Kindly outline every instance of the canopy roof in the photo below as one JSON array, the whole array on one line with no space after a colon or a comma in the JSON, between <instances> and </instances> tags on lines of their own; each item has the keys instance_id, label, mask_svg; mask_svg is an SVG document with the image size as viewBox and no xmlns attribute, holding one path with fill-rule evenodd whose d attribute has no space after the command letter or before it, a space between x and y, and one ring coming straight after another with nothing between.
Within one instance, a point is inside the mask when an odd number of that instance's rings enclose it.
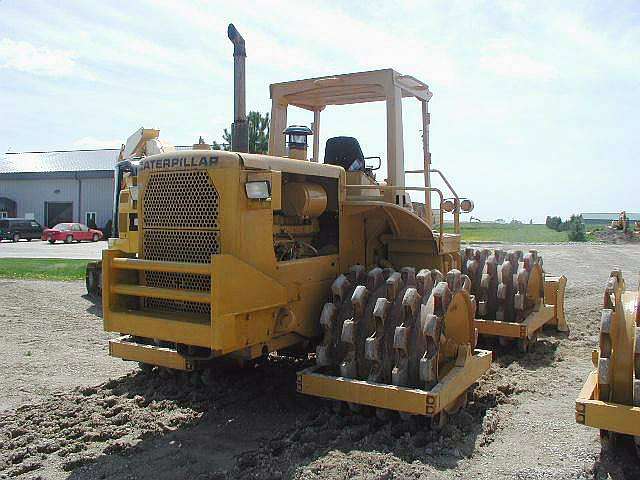
<instances>
[{"instance_id":1,"label":"canopy roof","mask_svg":"<svg viewBox=\"0 0 640 480\"><path fill-rule=\"evenodd\" d=\"M270 85L271 98L282 105L292 105L312 111L321 110L326 106L382 101L390 97L394 87L400 88L402 97L415 97L421 100L429 101L432 95L428 85L411 76L401 74L391 69L336 75L278 83Z\"/></svg>"}]
</instances>

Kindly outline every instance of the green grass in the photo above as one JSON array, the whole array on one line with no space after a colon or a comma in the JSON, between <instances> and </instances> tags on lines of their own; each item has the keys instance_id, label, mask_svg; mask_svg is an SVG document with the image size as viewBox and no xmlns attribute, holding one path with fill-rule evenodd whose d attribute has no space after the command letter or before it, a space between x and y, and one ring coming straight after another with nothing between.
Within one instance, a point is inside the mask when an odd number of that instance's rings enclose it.
<instances>
[{"instance_id":1,"label":"green grass","mask_svg":"<svg viewBox=\"0 0 640 480\"><path fill-rule=\"evenodd\" d=\"M510 243L545 243L568 242L568 232L558 232L551 229L544 225L517 224L477 223L461 223L462 242L488 242L492 241ZM445 224L445 231L450 233L453 232L453 224Z\"/></svg>"},{"instance_id":2,"label":"green grass","mask_svg":"<svg viewBox=\"0 0 640 480\"><path fill-rule=\"evenodd\" d=\"M0 258L0 278L27 279L58 280L70 281L73 280L81 280L85 278L85 271L86 265L92 260L64 259L44 259Z\"/></svg>"}]
</instances>

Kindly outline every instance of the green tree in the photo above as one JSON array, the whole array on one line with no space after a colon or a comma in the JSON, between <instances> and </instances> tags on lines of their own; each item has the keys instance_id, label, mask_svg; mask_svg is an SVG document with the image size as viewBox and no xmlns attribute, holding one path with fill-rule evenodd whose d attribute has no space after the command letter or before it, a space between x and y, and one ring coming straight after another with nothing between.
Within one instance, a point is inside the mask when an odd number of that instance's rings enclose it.
<instances>
[{"instance_id":1,"label":"green tree","mask_svg":"<svg viewBox=\"0 0 640 480\"><path fill-rule=\"evenodd\" d=\"M546 226L554 230L558 231L562 231L563 229L563 222L561 218L557 216L547 216L546 219Z\"/></svg>"},{"instance_id":2,"label":"green tree","mask_svg":"<svg viewBox=\"0 0 640 480\"><path fill-rule=\"evenodd\" d=\"M230 151L231 149L232 139L231 132L229 132L225 127L222 137L223 137L222 150Z\"/></svg>"},{"instance_id":3,"label":"green tree","mask_svg":"<svg viewBox=\"0 0 640 480\"><path fill-rule=\"evenodd\" d=\"M250 111L248 115L249 145L249 153L267 153L268 149L270 123L269 112L263 115L257 111ZM222 136L223 139L222 150L230 150L232 142L231 133L228 129L225 128ZM214 150L216 146L221 147L214 141Z\"/></svg>"},{"instance_id":4,"label":"green tree","mask_svg":"<svg viewBox=\"0 0 640 480\"><path fill-rule=\"evenodd\" d=\"M583 220L582 215L572 215L568 223L568 237L570 241L583 242L587 240L586 233L586 228Z\"/></svg>"},{"instance_id":5,"label":"green tree","mask_svg":"<svg viewBox=\"0 0 640 480\"><path fill-rule=\"evenodd\" d=\"M554 216L554 217L547 216L546 221L546 225L550 228L559 232L566 231L568 232L568 237L570 241L577 241L581 242L587 240L586 233L586 228L583 220L582 215L571 215L570 220L562 221L561 217Z\"/></svg>"}]
</instances>

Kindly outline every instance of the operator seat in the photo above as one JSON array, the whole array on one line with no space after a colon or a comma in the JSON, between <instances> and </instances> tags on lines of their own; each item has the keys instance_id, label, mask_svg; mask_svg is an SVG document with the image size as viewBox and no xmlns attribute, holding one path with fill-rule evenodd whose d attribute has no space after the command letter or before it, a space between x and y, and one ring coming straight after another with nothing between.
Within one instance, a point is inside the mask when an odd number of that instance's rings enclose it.
<instances>
[{"instance_id":1,"label":"operator seat","mask_svg":"<svg viewBox=\"0 0 640 480\"><path fill-rule=\"evenodd\" d=\"M327 139L325 148L324 163L343 167L347 171L365 171L365 162L363 153L357 139L353 137L341 136Z\"/></svg>"}]
</instances>

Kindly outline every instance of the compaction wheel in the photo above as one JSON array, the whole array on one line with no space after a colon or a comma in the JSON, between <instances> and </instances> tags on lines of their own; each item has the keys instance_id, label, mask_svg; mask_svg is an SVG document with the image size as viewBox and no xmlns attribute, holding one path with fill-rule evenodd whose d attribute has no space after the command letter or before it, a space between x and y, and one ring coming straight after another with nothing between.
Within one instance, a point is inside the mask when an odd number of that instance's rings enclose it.
<instances>
[{"instance_id":1,"label":"compaction wheel","mask_svg":"<svg viewBox=\"0 0 640 480\"><path fill-rule=\"evenodd\" d=\"M456 269L443 276L438 270L423 269L416 273L414 268L406 267L399 270L375 268L365 273L361 266L353 266L348 274L339 276L331 286L331 301L324 305L320 321L324 334L322 342L317 348L317 365L325 368L333 375L375 383L417 388L428 391L434 387L455 362L461 352L473 351L477 337L473 324L476 303L470 293L471 280ZM466 403L466 391L432 416L431 423L434 429L443 427L447 414L457 413ZM377 408L377 416L385 418L390 412ZM358 411L361 407L354 403L348 403L352 410Z\"/></svg>"},{"instance_id":2,"label":"compaction wheel","mask_svg":"<svg viewBox=\"0 0 640 480\"><path fill-rule=\"evenodd\" d=\"M87 291L89 295L96 298L101 296L101 287L102 289L101 280L101 262L91 262L87 264L85 272L85 284Z\"/></svg>"},{"instance_id":3,"label":"compaction wheel","mask_svg":"<svg viewBox=\"0 0 640 480\"><path fill-rule=\"evenodd\" d=\"M521 251L479 250L468 248L461 254L465 260L463 269L469 276L471 283L470 290L477 302L477 318L486 321L497 321L515 324L525 322L529 316L539 311L545 304L545 277L542 259L536 250L532 250L525 254ZM525 353L532 349L537 341L539 327L530 331L527 324L525 337L497 335L500 345L504 346L515 343L520 352ZM557 305L557 293L553 304ZM563 298L563 290L559 295ZM484 333L481 327L479 333Z\"/></svg>"},{"instance_id":4,"label":"compaction wheel","mask_svg":"<svg viewBox=\"0 0 640 480\"><path fill-rule=\"evenodd\" d=\"M542 267L542 259L536 250L532 250L525 254L521 251L510 251L496 250L492 253L488 250L480 250L466 249L464 253L466 260L465 270L471 281L471 293L475 295L478 306L478 317L486 319L513 322L522 322L528 314L537 309L543 301L544 295L544 273Z\"/></svg>"},{"instance_id":5,"label":"compaction wheel","mask_svg":"<svg viewBox=\"0 0 640 480\"><path fill-rule=\"evenodd\" d=\"M626 292L625 280L620 270L613 270L606 285L604 296L604 307L602 311L600 323L599 353L597 367L597 384L598 400L625 405L640 406L640 311L639 304L640 294L636 292ZM604 429L599 432L604 445L615 442L616 433ZM634 440L640 456L640 436L635 436Z\"/></svg>"}]
</instances>

